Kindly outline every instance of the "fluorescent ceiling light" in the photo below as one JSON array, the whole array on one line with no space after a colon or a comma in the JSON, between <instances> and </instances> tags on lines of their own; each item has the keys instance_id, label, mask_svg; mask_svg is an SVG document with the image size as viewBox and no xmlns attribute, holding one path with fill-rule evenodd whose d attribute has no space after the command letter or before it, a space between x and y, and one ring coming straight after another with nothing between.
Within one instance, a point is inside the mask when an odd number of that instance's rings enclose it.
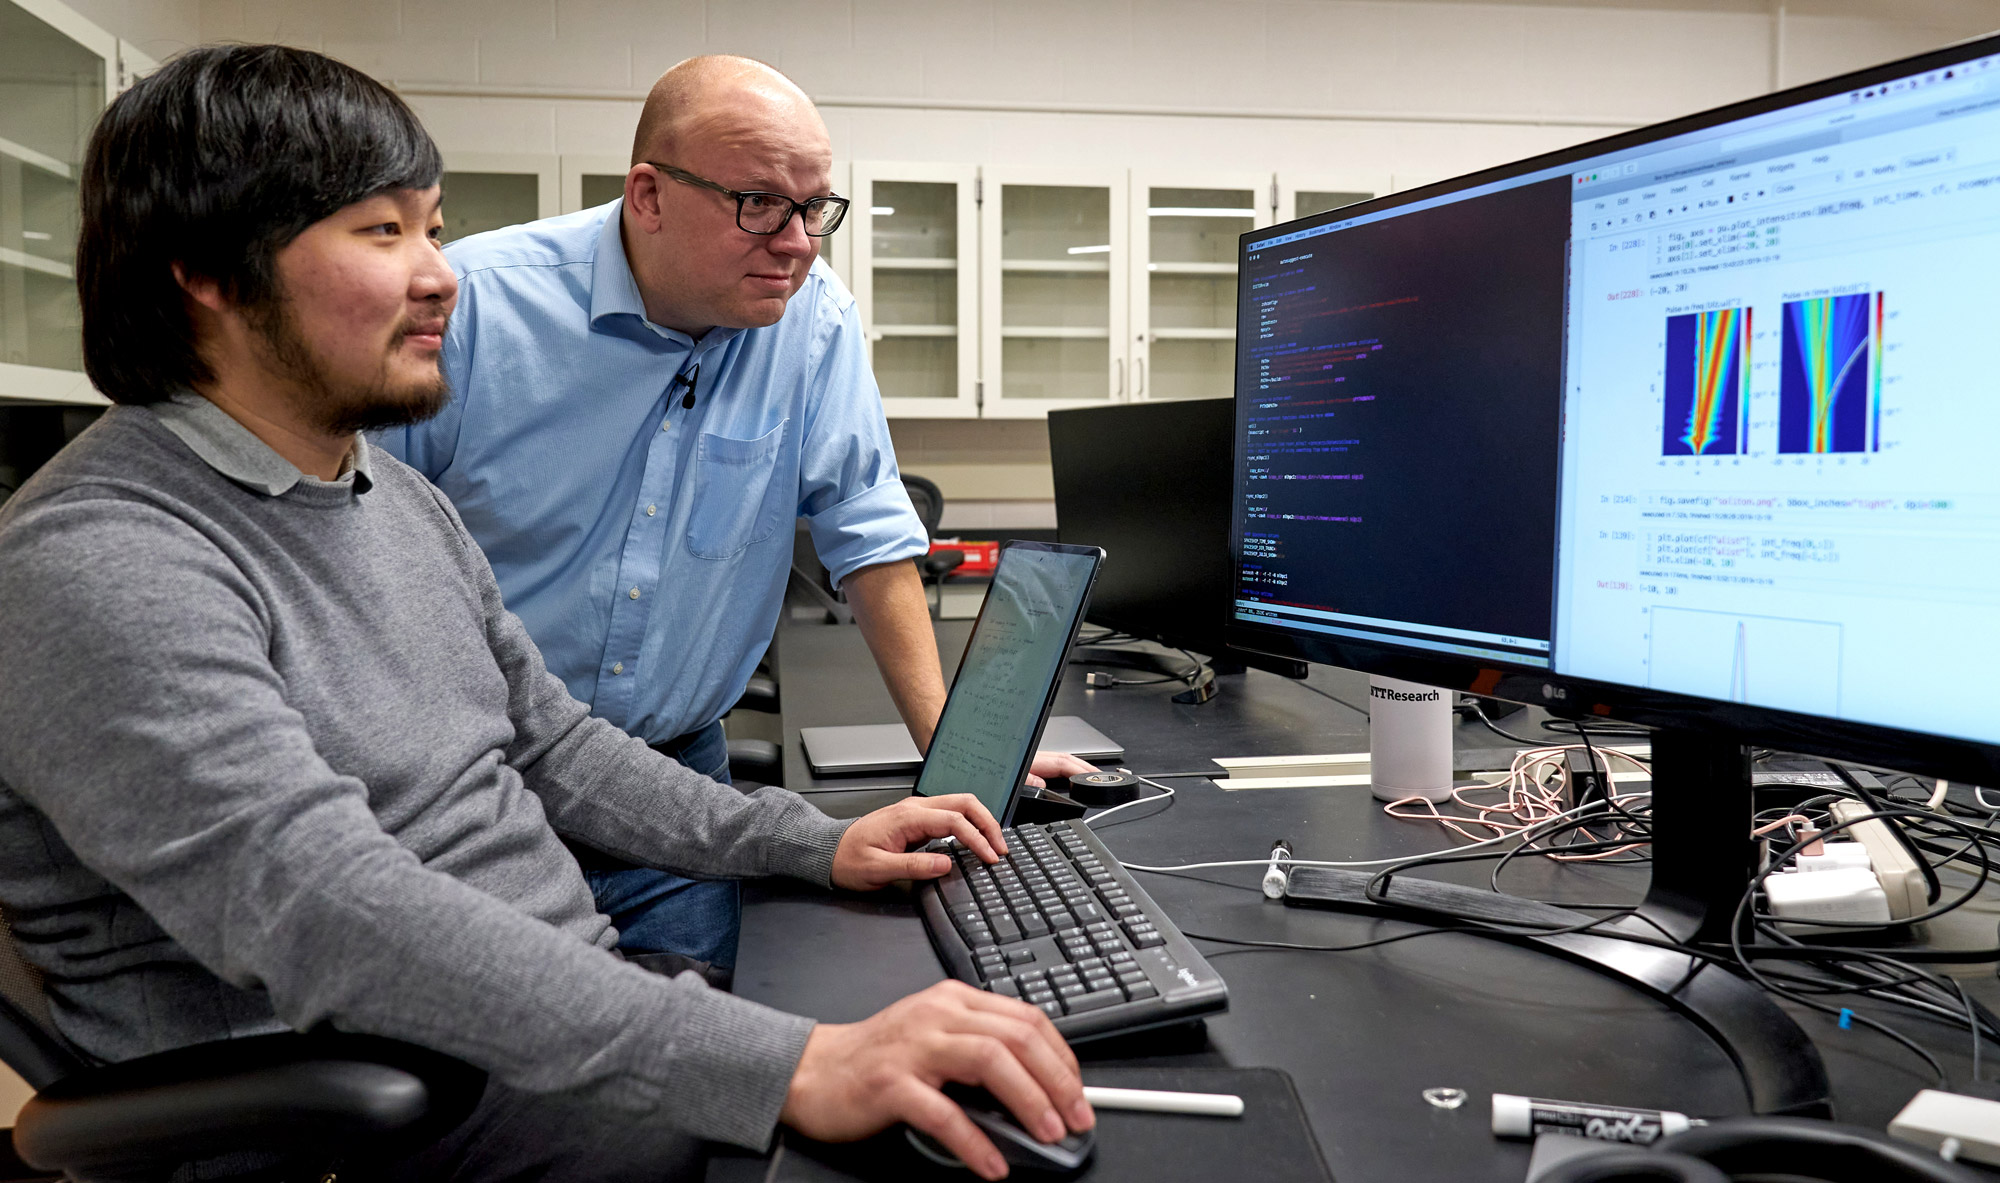
<instances>
[{"instance_id":1,"label":"fluorescent ceiling light","mask_svg":"<svg viewBox=\"0 0 2000 1183\"><path fill-rule=\"evenodd\" d=\"M39 231L25 230L22 233L22 237L27 240L34 241L52 241L52 233Z\"/></svg>"},{"instance_id":2,"label":"fluorescent ceiling light","mask_svg":"<svg viewBox=\"0 0 2000 1183\"><path fill-rule=\"evenodd\" d=\"M882 217L892 216L896 213L893 206L871 206L870 210L871 216Z\"/></svg>"},{"instance_id":3,"label":"fluorescent ceiling light","mask_svg":"<svg viewBox=\"0 0 2000 1183\"><path fill-rule=\"evenodd\" d=\"M1149 207L1147 212L1150 217L1206 217L1244 219L1254 219L1255 211L1251 208L1165 207Z\"/></svg>"},{"instance_id":4,"label":"fluorescent ceiling light","mask_svg":"<svg viewBox=\"0 0 2000 1183\"><path fill-rule=\"evenodd\" d=\"M1108 253L1111 249L1110 244L1070 247L1067 254L1074 255L1101 253Z\"/></svg>"}]
</instances>

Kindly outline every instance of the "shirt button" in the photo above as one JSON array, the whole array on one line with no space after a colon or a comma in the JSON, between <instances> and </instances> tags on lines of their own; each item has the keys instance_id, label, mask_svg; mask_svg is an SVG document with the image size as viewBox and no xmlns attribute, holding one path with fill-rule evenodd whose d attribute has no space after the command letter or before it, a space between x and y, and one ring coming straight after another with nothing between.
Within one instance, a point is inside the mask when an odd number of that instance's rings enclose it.
<instances>
[{"instance_id":1,"label":"shirt button","mask_svg":"<svg viewBox=\"0 0 2000 1183\"><path fill-rule=\"evenodd\" d=\"M640 589L635 586L629 590L628 595L630 599L635 600L640 599Z\"/></svg>"},{"instance_id":2,"label":"shirt button","mask_svg":"<svg viewBox=\"0 0 2000 1183\"><path fill-rule=\"evenodd\" d=\"M611 672L615 675L621 675L623 671L623 666L622 662L614 663Z\"/></svg>"},{"instance_id":3,"label":"shirt button","mask_svg":"<svg viewBox=\"0 0 2000 1183\"><path fill-rule=\"evenodd\" d=\"M671 425L671 420L663 420L661 429L663 432L669 430Z\"/></svg>"},{"instance_id":4,"label":"shirt button","mask_svg":"<svg viewBox=\"0 0 2000 1183\"><path fill-rule=\"evenodd\" d=\"M657 505L648 505L645 512L648 517L655 516L657 509Z\"/></svg>"}]
</instances>

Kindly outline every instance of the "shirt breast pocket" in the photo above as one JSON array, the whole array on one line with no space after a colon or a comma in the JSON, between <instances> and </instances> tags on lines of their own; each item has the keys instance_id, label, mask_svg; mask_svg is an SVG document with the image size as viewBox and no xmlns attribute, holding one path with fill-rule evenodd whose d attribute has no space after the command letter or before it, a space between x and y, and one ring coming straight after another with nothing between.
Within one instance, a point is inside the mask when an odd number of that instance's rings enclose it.
<instances>
[{"instance_id":1,"label":"shirt breast pocket","mask_svg":"<svg viewBox=\"0 0 2000 1183\"><path fill-rule=\"evenodd\" d=\"M758 439L745 440L709 433L699 435L691 512L687 535L688 550L698 559L725 560L770 537L789 516L796 500L795 481L779 480L778 473L789 422L788 418Z\"/></svg>"}]
</instances>

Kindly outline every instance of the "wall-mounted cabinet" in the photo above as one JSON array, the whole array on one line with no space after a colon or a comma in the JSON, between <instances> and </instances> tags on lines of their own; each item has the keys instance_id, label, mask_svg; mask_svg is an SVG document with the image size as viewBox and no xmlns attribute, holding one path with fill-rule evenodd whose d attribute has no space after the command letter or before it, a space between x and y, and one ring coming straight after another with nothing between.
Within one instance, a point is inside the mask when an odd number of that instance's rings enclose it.
<instances>
[{"instance_id":1,"label":"wall-mounted cabinet","mask_svg":"<svg viewBox=\"0 0 2000 1183\"><path fill-rule=\"evenodd\" d=\"M1387 173L1360 171L1340 173L1289 173L1280 171L1277 175L1274 191L1277 199L1273 222L1284 222L1328 211L1391 192L1393 178Z\"/></svg>"},{"instance_id":2,"label":"wall-mounted cabinet","mask_svg":"<svg viewBox=\"0 0 2000 1183\"><path fill-rule=\"evenodd\" d=\"M1242 233L1388 192L1388 174L1291 177L1264 172L1220 173L880 164L860 161L852 169L854 212L838 235L853 253L850 283L856 294L888 415L920 418L1038 418L1055 409L1148 399L1229 397L1234 388L1237 245Z\"/></svg>"},{"instance_id":3,"label":"wall-mounted cabinet","mask_svg":"<svg viewBox=\"0 0 2000 1183\"><path fill-rule=\"evenodd\" d=\"M447 243L470 235L555 215L559 207L559 158L554 155L463 153L448 153L445 161L443 213L444 223L443 240Z\"/></svg>"},{"instance_id":4,"label":"wall-mounted cabinet","mask_svg":"<svg viewBox=\"0 0 2000 1183\"><path fill-rule=\"evenodd\" d=\"M568 213L601 205L622 196L625 176L629 170L629 157L621 155L566 154L559 157L559 212Z\"/></svg>"},{"instance_id":5,"label":"wall-mounted cabinet","mask_svg":"<svg viewBox=\"0 0 2000 1183\"><path fill-rule=\"evenodd\" d=\"M85 140L108 100L155 65L146 56L51 0L0 0L0 401L103 404L82 373L80 322L74 267L78 222L78 187Z\"/></svg>"},{"instance_id":6,"label":"wall-mounted cabinet","mask_svg":"<svg viewBox=\"0 0 2000 1183\"><path fill-rule=\"evenodd\" d=\"M968 418L978 415L978 258L977 169L971 166L861 163L853 166L849 223L828 241L840 240L852 254L845 273L862 315L873 367L887 413L907 418Z\"/></svg>"},{"instance_id":7,"label":"wall-mounted cabinet","mask_svg":"<svg viewBox=\"0 0 2000 1183\"><path fill-rule=\"evenodd\" d=\"M1097 405L1128 398L1129 380L1126 350L1128 285L1127 178L1123 170L991 168L984 170L981 227L981 380L984 392L983 415L995 418L1040 418L1053 409Z\"/></svg>"},{"instance_id":8,"label":"wall-mounted cabinet","mask_svg":"<svg viewBox=\"0 0 2000 1183\"><path fill-rule=\"evenodd\" d=\"M1130 185L1132 248L1130 276L1131 326L1128 354L1133 399L1173 400L1230 396L1234 389L1237 247L1241 233L1270 224L1270 174L1134 174Z\"/></svg>"}]
</instances>

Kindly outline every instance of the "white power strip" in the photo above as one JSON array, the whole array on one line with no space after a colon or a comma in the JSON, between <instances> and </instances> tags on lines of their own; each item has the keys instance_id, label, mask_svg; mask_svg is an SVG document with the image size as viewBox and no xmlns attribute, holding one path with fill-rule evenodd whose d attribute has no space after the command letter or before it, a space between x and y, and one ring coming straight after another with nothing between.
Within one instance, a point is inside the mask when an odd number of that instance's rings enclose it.
<instances>
[{"instance_id":1,"label":"white power strip","mask_svg":"<svg viewBox=\"0 0 2000 1183\"><path fill-rule=\"evenodd\" d=\"M1808 872L1785 872L1767 877L1764 886L1770 913L1781 920L1824 921L1886 925L1892 922L1888 903L1880 883L1868 869L1855 867ZM1808 925L1803 931L1815 931Z\"/></svg>"},{"instance_id":2,"label":"white power strip","mask_svg":"<svg viewBox=\"0 0 2000 1183\"><path fill-rule=\"evenodd\" d=\"M1886 898L1891 920L1899 922L1921 914L1928 906L1927 885L1915 861L1890 830L1886 821L1876 817L1848 827L1843 832L1851 835L1865 846L1873 872ZM1833 803L1829 810L1836 822L1844 822L1874 812L1864 803L1853 800Z\"/></svg>"},{"instance_id":3,"label":"white power strip","mask_svg":"<svg viewBox=\"0 0 2000 1183\"><path fill-rule=\"evenodd\" d=\"M2000 1165L2000 1103L1943 1091L1926 1089L1919 1092L1888 1125L1890 1136L1939 1152L1947 1157ZM1956 1143L1956 1150L1946 1155L1949 1143Z\"/></svg>"}]
</instances>

